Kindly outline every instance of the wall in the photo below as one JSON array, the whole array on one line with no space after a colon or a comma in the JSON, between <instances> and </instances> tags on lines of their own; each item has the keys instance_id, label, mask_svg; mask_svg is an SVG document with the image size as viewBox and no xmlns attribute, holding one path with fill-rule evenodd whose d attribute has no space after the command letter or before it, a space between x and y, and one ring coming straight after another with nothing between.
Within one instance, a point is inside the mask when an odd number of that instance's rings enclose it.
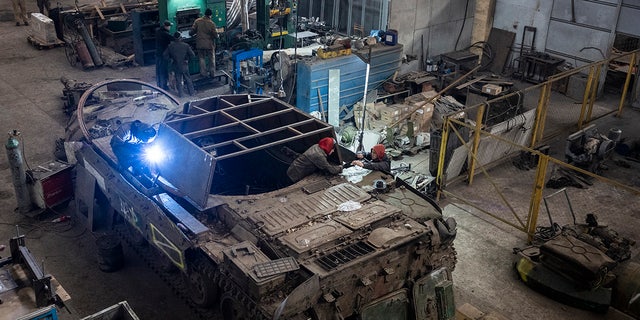
<instances>
[{"instance_id":1,"label":"wall","mask_svg":"<svg viewBox=\"0 0 640 320\"><path fill-rule=\"evenodd\" d=\"M523 30L525 26L531 26L536 28L535 50L540 51L544 51L548 28L553 2L548 0L497 0L493 27L516 33L516 44L520 45L522 41Z\"/></svg>"},{"instance_id":2,"label":"wall","mask_svg":"<svg viewBox=\"0 0 640 320\"><path fill-rule=\"evenodd\" d=\"M445 53L464 49L470 45L474 14L475 0L395 0L390 3L389 28L398 30L399 36L397 41L405 46L404 54L414 55L419 59L422 52L421 40L423 40L424 58L433 57Z\"/></svg>"}]
</instances>

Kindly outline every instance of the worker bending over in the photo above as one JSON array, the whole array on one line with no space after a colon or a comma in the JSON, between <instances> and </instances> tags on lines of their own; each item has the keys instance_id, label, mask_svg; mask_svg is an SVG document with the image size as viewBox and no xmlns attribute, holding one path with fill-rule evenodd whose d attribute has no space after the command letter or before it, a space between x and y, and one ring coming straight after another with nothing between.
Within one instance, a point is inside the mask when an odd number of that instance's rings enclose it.
<instances>
[{"instance_id":1,"label":"worker bending over","mask_svg":"<svg viewBox=\"0 0 640 320\"><path fill-rule=\"evenodd\" d=\"M318 143L309 148L292 162L287 171L287 175L293 183L297 182L309 175L317 171L318 171L335 175L342 171L342 166L329 163L328 158L334 152L335 140L329 137L326 137L321 139Z\"/></svg>"},{"instance_id":2,"label":"worker bending over","mask_svg":"<svg viewBox=\"0 0 640 320\"><path fill-rule=\"evenodd\" d=\"M148 168L144 161L144 148L146 144L152 141L156 134L156 130L149 125L138 120L134 120L136 121L123 123L114 133L110 141L110 145L117 159L119 167L123 170L127 170L131 168L134 174L143 174Z\"/></svg>"}]
</instances>

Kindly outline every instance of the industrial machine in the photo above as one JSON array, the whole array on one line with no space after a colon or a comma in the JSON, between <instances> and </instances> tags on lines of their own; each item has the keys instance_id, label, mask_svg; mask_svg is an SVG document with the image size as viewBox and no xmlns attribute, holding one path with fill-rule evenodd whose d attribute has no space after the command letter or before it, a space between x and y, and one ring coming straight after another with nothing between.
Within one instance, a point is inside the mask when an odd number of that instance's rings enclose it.
<instances>
[{"instance_id":1,"label":"industrial machine","mask_svg":"<svg viewBox=\"0 0 640 320\"><path fill-rule=\"evenodd\" d=\"M278 49L290 48L294 46L295 40L290 34L296 33L296 27L294 19L297 1L281 0L268 1L266 0L257 0L256 5L256 29L264 40L266 45L265 49L273 50Z\"/></svg>"},{"instance_id":2,"label":"industrial machine","mask_svg":"<svg viewBox=\"0 0 640 320\"><path fill-rule=\"evenodd\" d=\"M249 50L240 50L232 53L233 69L233 92L238 93L246 91L248 92L262 94L265 86L271 80L271 76L268 70L263 67L263 50L254 48Z\"/></svg>"},{"instance_id":3,"label":"industrial machine","mask_svg":"<svg viewBox=\"0 0 640 320\"><path fill-rule=\"evenodd\" d=\"M57 282L53 281L52 275L46 274L26 245L25 235L19 235L10 239L9 247L10 249L10 256L0 260L0 295L2 303L0 306L0 313L9 318L16 318L46 307L46 313L54 316L57 314L56 305L64 306L63 300L66 295L59 296L57 290L63 291ZM31 294L24 293L19 295L20 290L28 290Z\"/></svg>"},{"instance_id":4,"label":"industrial machine","mask_svg":"<svg viewBox=\"0 0 640 320\"><path fill-rule=\"evenodd\" d=\"M324 137L336 137L331 126L275 98L251 93L222 95L189 102L182 107L163 90L136 80L112 80L97 84L85 92L78 106L77 119L68 129L67 145L75 145L79 208L88 208L82 214L97 221L112 221L115 228L128 230L120 234L136 243L143 239L185 277L172 273L169 278L185 281L187 289L183 291L201 309L218 305L224 319L380 319L381 314L386 319L453 319L455 314L451 273L457 263L453 243L456 233L455 219L443 217L441 210L434 202L402 181L380 172L362 172L361 182L351 182L344 177L313 174L292 185L285 171L294 158ZM154 125L159 134L146 147L149 172L137 173L120 167L109 142L118 124L135 119ZM335 162L348 161L356 155L340 147L329 160Z\"/></svg>"},{"instance_id":5,"label":"industrial machine","mask_svg":"<svg viewBox=\"0 0 640 320\"><path fill-rule=\"evenodd\" d=\"M565 149L566 162L591 172L597 173L602 163L611 156L615 148L616 141L599 133L594 123L568 136Z\"/></svg>"},{"instance_id":6,"label":"industrial machine","mask_svg":"<svg viewBox=\"0 0 640 320\"><path fill-rule=\"evenodd\" d=\"M89 316L81 318L71 303L71 298L63 288L52 275L46 273L43 267L36 259L26 245L25 235L17 235L9 240L9 256L5 258L0 258L0 314L3 319L36 320L77 319L83 320L108 319L139 320L137 316L125 300Z\"/></svg>"},{"instance_id":7,"label":"industrial machine","mask_svg":"<svg viewBox=\"0 0 640 320\"><path fill-rule=\"evenodd\" d=\"M637 273L629 272L631 248L636 242L620 235L606 225L599 224L596 214L587 214L584 224L577 222L566 189L562 189L544 198L545 206L549 214L550 226L538 228L533 244L523 249L513 249L518 256L515 268L521 280L533 289L551 297L560 302L577 307L605 314L611 305L624 312L637 316L640 309L640 303L637 298L640 288ZM564 193L573 222L562 225L555 222L549 210L547 199Z\"/></svg>"}]
</instances>

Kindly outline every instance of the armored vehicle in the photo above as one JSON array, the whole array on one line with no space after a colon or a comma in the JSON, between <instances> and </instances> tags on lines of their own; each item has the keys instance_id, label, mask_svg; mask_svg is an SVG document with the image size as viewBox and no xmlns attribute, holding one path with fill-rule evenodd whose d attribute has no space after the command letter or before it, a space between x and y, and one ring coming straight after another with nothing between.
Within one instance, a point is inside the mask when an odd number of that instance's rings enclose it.
<instances>
[{"instance_id":1,"label":"armored vehicle","mask_svg":"<svg viewBox=\"0 0 640 320\"><path fill-rule=\"evenodd\" d=\"M294 184L287 179L286 170L294 158L324 137L335 137L333 127L273 97L250 94L224 95L191 101L181 105L165 91L136 80L111 80L94 85L84 93L68 129L67 149L77 160L77 202L83 213L97 224L112 221L115 226L125 223L183 273L191 300L200 307L220 308L224 319L453 319L454 313L451 272L457 262L454 248L455 220L443 218L440 208L431 200L388 173L364 171L357 180L353 176L313 174ZM147 170L136 171L119 164L109 144L118 127L136 119L157 129L157 136L145 147L163 151L162 160L148 163ZM330 158L337 164L348 162L355 155L340 147Z\"/></svg>"}]
</instances>

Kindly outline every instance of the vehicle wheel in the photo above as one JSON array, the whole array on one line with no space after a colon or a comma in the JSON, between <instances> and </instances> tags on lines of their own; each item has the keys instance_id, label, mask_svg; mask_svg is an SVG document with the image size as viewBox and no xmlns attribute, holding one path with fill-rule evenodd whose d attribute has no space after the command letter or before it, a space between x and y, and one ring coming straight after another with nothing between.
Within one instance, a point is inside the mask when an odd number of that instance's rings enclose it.
<instances>
[{"instance_id":1,"label":"vehicle wheel","mask_svg":"<svg viewBox=\"0 0 640 320\"><path fill-rule=\"evenodd\" d=\"M234 320L248 319L248 315L246 311L246 307L242 305L239 301L230 295L226 294L221 298L220 309L223 316L223 319Z\"/></svg>"},{"instance_id":2,"label":"vehicle wheel","mask_svg":"<svg viewBox=\"0 0 640 320\"><path fill-rule=\"evenodd\" d=\"M67 59L70 64L70 65L75 67L78 61L78 56L76 51L72 43L67 42L65 46L65 54Z\"/></svg>"},{"instance_id":3,"label":"vehicle wheel","mask_svg":"<svg viewBox=\"0 0 640 320\"><path fill-rule=\"evenodd\" d=\"M214 279L214 267L208 263L200 260L196 260L188 274L188 281L191 295L190 296L193 302L200 307L210 307L219 299L219 289Z\"/></svg>"}]
</instances>

